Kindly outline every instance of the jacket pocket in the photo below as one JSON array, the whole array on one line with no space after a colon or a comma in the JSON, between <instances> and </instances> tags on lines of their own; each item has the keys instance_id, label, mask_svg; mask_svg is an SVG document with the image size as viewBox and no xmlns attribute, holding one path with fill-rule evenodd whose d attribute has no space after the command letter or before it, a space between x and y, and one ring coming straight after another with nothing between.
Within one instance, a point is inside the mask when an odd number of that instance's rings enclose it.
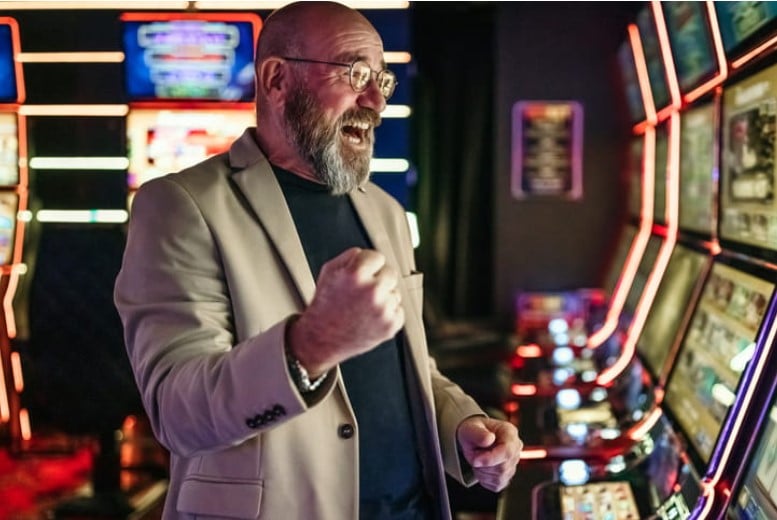
<instances>
[{"instance_id":1,"label":"jacket pocket","mask_svg":"<svg viewBox=\"0 0 777 520\"><path fill-rule=\"evenodd\" d=\"M193 476L183 481L178 498L176 507L179 512L195 515L213 516L219 518L254 519L259 516L263 487L262 480L244 480L218 479L202 476Z\"/></svg>"}]
</instances>

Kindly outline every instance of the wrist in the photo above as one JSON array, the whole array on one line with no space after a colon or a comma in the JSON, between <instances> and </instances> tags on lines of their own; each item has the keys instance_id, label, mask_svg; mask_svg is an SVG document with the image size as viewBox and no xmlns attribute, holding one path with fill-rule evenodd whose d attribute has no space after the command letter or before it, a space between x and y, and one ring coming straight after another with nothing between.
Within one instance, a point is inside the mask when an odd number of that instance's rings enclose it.
<instances>
[{"instance_id":1,"label":"wrist","mask_svg":"<svg viewBox=\"0 0 777 520\"><path fill-rule=\"evenodd\" d=\"M299 357L295 346L303 345L307 344L300 340L298 334L296 341L294 330L298 323L299 316L295 316L289 321L286 331L286 339L284 347L284 351L289 372L298 390L302 393L307 393L315 391L324 381L328 374L327 370L319 369L314 371L308 370L307 366Z\"/></svg>"}]
</instances>

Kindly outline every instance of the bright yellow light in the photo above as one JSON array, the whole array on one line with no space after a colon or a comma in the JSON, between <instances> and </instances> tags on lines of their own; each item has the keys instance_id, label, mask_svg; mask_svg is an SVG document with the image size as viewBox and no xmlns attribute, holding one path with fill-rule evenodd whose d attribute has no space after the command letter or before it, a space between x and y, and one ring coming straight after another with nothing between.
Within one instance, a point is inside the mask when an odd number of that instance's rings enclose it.
<instances>
[{"instance_id":1,"label":"bright yellow light","mask_svg":"<svg viewBox=\"0 0 777 520\"><path fill-rule=\"evenodd\" d=\"M412 110L410 106L406 105L387 105L385 109L381 114L381 118L406 118L411 116Z\"/></svg>"},{"instance_id":2,"label":"bright yellow light","mask_svg":"<svg viewBox=\"0 0 777 520\"><path fill-rule=\"evenodd\" d=\"M123 223L127 221L129 213L125 210L101 210L97 209L89 210L45 210L39 210L36 214L36 219L38 222L57 223Z\"/></svg>"},{"instance_id":3,"label":"bright yellow light","mask_svg":"<svg viewBox=\"0 0 777 520\"><path fill-rule=\"evenodd\" d=\"M26 116L90 116L123 117L127 115L129 109L128 105L81 105L73 104L71 105L21 105L19 108L19 114Z\"/></svg>"},{"instance_id":4,"label":"bright yellow light","mask_svg":"<svg viewBox=\"0 0 777 520\"><path fill-rule=\"evenodd\" d=\"M22 52L17 55L17 60L24 63L120 63L124 61L125 57L123 52L116 51L116 52L111 51L109 52Z\"/></svg>"},{"instance_id":5,"label":"bright yellow light","mask_svg":"<svg viewBox=\"0 0 777 520\"><path fill-rule=\"evenodd\" d=\"M405 159L390 159L372 158L370 164L370 169L372 172L393 173L399 173L406 172L409 168L409 162Z\"/></svg>"},{"instance_id":6,"label":"bright yellow light","mask_svg":"<svg viewBox=\"0 0 777 520\"><path fill-rule=\"evenodd\" d=\"M126 170L129 165L129 159L126 157L32 157L29 162L29 166L34 169L59 170Z\"/></svg>"}]
</instances>

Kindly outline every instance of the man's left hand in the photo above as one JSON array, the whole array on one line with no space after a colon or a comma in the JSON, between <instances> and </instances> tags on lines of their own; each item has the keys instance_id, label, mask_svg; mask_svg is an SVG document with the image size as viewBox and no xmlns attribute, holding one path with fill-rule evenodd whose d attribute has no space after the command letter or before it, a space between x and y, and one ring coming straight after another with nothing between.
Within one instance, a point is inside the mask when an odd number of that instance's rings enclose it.
<instances>
[{"instance_id":1,"label":"man's left hand","mask_svg":"<svg viewBox=\"0 0 777 520\"><path fill-rule=\"evenodd\" d=\"M515 473L523 443L519 438L516 427L508 422L481 416L472 416L461 422L457 430L457 439L464 457L472 468L475 476L483 487L492 491L497 492L505 488Z\"/></svg>"}]
</instances>

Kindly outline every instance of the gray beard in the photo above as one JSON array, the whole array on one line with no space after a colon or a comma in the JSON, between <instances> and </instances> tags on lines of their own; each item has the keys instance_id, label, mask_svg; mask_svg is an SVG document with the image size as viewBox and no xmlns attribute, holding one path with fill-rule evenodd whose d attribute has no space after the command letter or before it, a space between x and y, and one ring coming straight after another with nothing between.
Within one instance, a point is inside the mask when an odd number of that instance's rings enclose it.
<instances>
[{"instance_id":1,"label":"gray beard","mask_svg":"<svg viewBox=\"0 0 777 520\"><path fill-rule=\"evenodd\" d=\"M369 136L370 142L369 149L362 153L354 153L343 148L340 129L344 120L369 117L373 122L377 117L374 112L364 109L369 114L361 114L358 110L350 111L342 116L333 124L328 124L313 97L298 84L290 94L285 107L286 130L288 138L294 145L300 156L306 158L313 167L317 179L329 187L333 195L347 194L367 182L370 175L370 161L373 151L373 133Z\"/></svg>"}]
</instances>

